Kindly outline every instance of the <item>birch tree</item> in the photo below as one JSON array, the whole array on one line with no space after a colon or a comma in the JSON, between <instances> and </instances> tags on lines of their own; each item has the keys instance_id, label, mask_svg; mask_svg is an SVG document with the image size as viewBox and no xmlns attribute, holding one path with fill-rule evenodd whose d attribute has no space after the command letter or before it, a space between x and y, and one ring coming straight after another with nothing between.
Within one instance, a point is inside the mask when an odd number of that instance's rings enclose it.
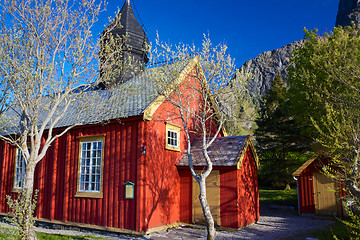
<instances>
[{"instance_id":1,"label":"birch tree","mask_svg":"<svg viewBox=\"0 0 360 240\"><path fill-rule=\"evenodd\" d=\"M175 110L171 113L173 118L180 118L182 122L186 137L187 143L187 148L186 153L188 157L190 169L192 175L199 185L200 189L199 199L207 225L207 239L215 239L216 233L214 222L207 199L206 192L206 179L210 174L213 168L212 162L207 151L209 147L219 135L227 119L227 115L223 105L219 104L218 99L224 100L230 96L230 92L225 90L230 88L223 88L230 82L235 70L234 61L227 52L227 47L224 43L214 46L211 42L209 36L204 35L201 49L197 49L194 45L188 45L184 44L172 45L162 42L157 38L156 43L152 47L150 57L151 63L162 62L164 67L157 67L153 74L160 93L164 96L166 100L173 105ZM207 167L198 173L195 170L192 161L192 154L191 143L194 135L202 138L202 151ZM190 80L186 80L179 84L172 82L170 85L168 81L181 71L184 66L194 57L200 62L198 63L190 74Z\"/></svg>"},{"instance_id":2,"label":"birch tree","mask_svg":"<svg viewBox=\"0 0 360 240\"><path fill-rule=\"evenodd\" d=\"M0 114L1 129L0 134L1 139L13 145L21 151L26 163L26 170L22 195L26 198L23 208L24 216L19 224L21 229L21 239L36 239L32 221L32 202L35 168L42 159L53 142L75 126L82 124L86 121L94 123L106 119L103 107L111 101L120 102L116 97L122 95L109 92L109 97L100 99L103 104L97 103L95 109L93 105L99 100L100 92L93 90L100 80L98 64L96 60L100 56L103 60L100 67L104 69L112 69L111 74L102 73L101 79L113 81L119 68L108 66L117 64L116 57L122 46L120 39L111 35L109 27L101 36L102 40L92 34L92 29L104 7L103 2L97 3L93 0L86 0L78 2L67 0L2 0L0 10ZM73 120L68 124L61 124L62 119L70 113ZM98 41L104 43L105 51L100 51ZM113 21L119 21L119 16ZM55 128L62 126L61 130Z\"/></svg>"}]
</instances>

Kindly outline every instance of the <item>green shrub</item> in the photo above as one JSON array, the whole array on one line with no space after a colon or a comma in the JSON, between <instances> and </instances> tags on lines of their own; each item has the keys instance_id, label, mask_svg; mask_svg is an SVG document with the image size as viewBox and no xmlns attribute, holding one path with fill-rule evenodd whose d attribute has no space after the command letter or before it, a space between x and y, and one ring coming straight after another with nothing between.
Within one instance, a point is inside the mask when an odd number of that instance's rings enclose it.
<instances>
[{"instance_id":1,"label":"green shrub","mask_svg":"<svg viewBox=\"0 0 360 240\"><path fill-rule=\"evenodd\" d=\"M29 229L33 229L36 219L33 215L34 211L35 211L37 198L38 190L35 190L34 196L28 196L22 192L19 193L17 199L12 199L11 196L6 196L8 205L11 210L11 217L6 217L4 220L14 227L9 227L6 232L9 234L8 239L27 239L28 236L26 235L29 231ZM30 211L29 215L27 211Z\"/></svg>"},{"instance_id":2,"label":"green shrub","mask_svg":"<svg viewBox=\"0 0 360 240\"><path fill-rule=\"evenodd\" d=\"M348 218L340 221L346 226L346 227L349 238L347 239L354 240L359 240L360 238L360 219L359 212L360 214L360 209L359 205L355 204L349 207L346 202L343 202L344 207L346 212L348 216ZM340 239L337 234L334 234L334 239L338 240L343 239L342 235Z\"/></svg>"}]
</instances>

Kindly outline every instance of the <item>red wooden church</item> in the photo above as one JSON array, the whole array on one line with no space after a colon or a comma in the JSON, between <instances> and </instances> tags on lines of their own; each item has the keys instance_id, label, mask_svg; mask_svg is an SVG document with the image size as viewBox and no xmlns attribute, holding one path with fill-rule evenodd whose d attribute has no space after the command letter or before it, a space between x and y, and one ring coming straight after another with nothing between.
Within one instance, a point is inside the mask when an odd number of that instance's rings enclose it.
<instances>
[{"instance_id":1,"label":"red wooden church","mask_svg":"<svg viewBox=\"0 0 360 240\"><path fill-rule=\"evenodd\" d=\"M170 226L182 222L189 223L201 221L202 217L196 200L198 189L191 176L184 153L186 149L186 142L181 120L174 120L168 117L167 113L173 106L159 97L148 79L150 68L130 78L123 84L137 89L135 93L128 96L120 108L121 116L115 116L100 124L89 123L72 129L54 142L42 161L38 164L35 175L35 189L39 189L36 215L40 221L115 231L126 231L134 233L146 233L164 226ZM209 200L218 225L227 227L238 228L259 220L259 204L257 174L259 162L250 137L226 137L226 132L222 131L210 149L210 156L214 161L214 169L209 179L209 190L214 199ZM6 194L15 197L22 187L24 163L21 153L13 146L1 141L0 146L0 212L6 214L9 210L5 198ZM117 33L123 32L140 41L129 41L132 46L127 53L146 63L147 59L142 46L147 40L146 35L138 23L133 13L130 2L127 0L122 9L121 27ZM180 85L185 81L191 81L191 74L200 61L195 58L187 62L179 62L173 64L182 64L182 69L174 79L178 80ZM203 164L199 149L200 139L194 139L194 164L200 172ZM70 125L74 121L70 113L56 126L60 129ZM100 92L105 96L109 92L105 89Z\"/></svg>"}]
</instances>

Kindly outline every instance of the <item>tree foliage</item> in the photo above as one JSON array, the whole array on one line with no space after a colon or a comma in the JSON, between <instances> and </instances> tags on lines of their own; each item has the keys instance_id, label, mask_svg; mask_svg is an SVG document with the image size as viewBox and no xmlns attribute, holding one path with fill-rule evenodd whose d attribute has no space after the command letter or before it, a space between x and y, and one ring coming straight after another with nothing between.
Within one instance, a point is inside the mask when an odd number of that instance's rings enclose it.
<instances>
[{"instance_id":1,"label":"tree foliage","mask_svg":"<svg viewBox=\"0 0 360 240\"><path fill-rule=\"evenodd\" d=\"M248 88L249 82L251 78L251 73L245 72L243 70L237 69L233 77L229 83L225 88L227 92L231 92L231 98L225 95L224 99L219 96L221 104L224 104L227 111L228 119L226 123L226 128L229 135L253 135L256 128L257 127L255 121L258 117L258 112L260 108L258 99L251 95L251 93Z\"/></svg>"},{"instance_id":2,"label":"tree foliage","mask_svg":"<svg viewBox=\"0 0 360 240\"><path fill-rule=\"evenodd\" d=\"M343 239L358 240L360 239L360 214L359 216L360 210L360 206L358 205L351 206L349 203L350 206L348 206L346 201L343 201L344 208L346 213L349 217L346 219L342 219L340 220L345 226L347 230L348 234L348 236L337 236L335 235L333 236L335 240Z\"/></svg>"},{"instance_id":3,"label":"tree foliage","mask_svg":"<svg viewBox=\"0 0 360 240\"><path fill-rule=\"evenodd\" d=\"M18 195L17 199L13 199L9 196L6 196L8 205L12 211L14 217L5 217L6 221L15 226L15 228L10 228L8 232L11 234L11 239L14 238L27 239L28 237L26 234L30 231L26 228L30 228L34 225L36 218L32 216L35 211L37 199L37 189L34 196L27 196L22 192ZM31 211L28 214L27 211Z\"/></svg>"},{"instance_id":4,"label":"tree foliage","mask_svg":"<svg viewBox=\"0 0 360 240\"><path fill-rule=\"evenodd\" d=\"M289 76L288 80L290 87L289 93L292 104L292 112L297 122L301 124L305 133L321 144L323 149L331 158L336 167L329 170L328 175L344 184L350 197L359 204L360 196L360 178L359 171L360 145L360 42L360 30L350 27L340 27L335 29L330 33L320 37L316 31L306 31L304 44L303 48L296 50L292 59L293 65L289 70Z\"/></svg>"},{"instance_id":5,"label":"tree foliage","mask_svg":"<svg viewBox=\"0 0 360 240\"><path fill-rule=\"evenodd\" d=\"M287 87L281 78L281 75L278 74L275 79L271 88L263 100L263 105L260 112L260 116L256 122L258 127L255 131L256 140L257 142L256 146L262 160L262 168L259 175L260 182L269 187L282 188L290 188L290 184L294 183L291 173L303 162L303 158L302 154L309 149L310 140L300 135L301 130L295 122L289 111L289 100L287 97Z\"/></svg>"}]
</instances>

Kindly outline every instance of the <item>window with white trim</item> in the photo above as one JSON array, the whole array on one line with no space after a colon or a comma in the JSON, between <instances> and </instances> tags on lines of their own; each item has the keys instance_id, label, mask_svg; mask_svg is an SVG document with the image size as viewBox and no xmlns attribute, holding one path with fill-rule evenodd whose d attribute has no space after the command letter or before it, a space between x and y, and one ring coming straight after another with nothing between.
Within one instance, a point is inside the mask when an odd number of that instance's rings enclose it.
<instances>
[{"instance_id":1,"label":"window with white trim","mask_svg":"<svg viewBox=\"0 0 360 240\"><path fill-rule=\"evenodd\" d=\"M165 148L169 150L180 151L180 127L169 123L166 123L166 139Z\"/></svg>"},{"instance_id":2,"label":"window with white trim","mask_svg":"<svg viewBox=\"0 0 360 240\"><path fill-rule=\"evenodd\" d=\"M79 192L100 192L101 188L101 184L102 162L102 141L89 141L87 142L81 142L81 151L79 181Z\"/></svg>"},{"instance_id":3,"label":"window with white trim","mask_svg":"<svg viewBox=\"0 0 360 240\"><path fill-rule=\"evenodd\" d=\"M90 136L78 137L79 141L79 151L78 174L77 191L74 197L99 198L103 198L102 192L103 166L103 156L105 140L105 135L97 135L95 136Z\"/></svg>"},{"instance_id":4,"label":"window with white trim","mask_svg":"<svg viewBox=\"0 0 360 240\"><path fill-rule=\"evenodd\" d=\"M26 162L21 150L17 148L16 153L15 172L14 185L14 189L18 190L23 189L24 182L26 173Z\"/></svg>"},{"instance_id":5,"label":"window with white trim","mask_svg":"<svg viewBox=\"0 0 360 240\"><path fill-rule=\"evenodd\" d=\"M178 132L173 130L168 130L167 133L167 145L173 147L178 147Z\"/></svg>"}]
</instances>

